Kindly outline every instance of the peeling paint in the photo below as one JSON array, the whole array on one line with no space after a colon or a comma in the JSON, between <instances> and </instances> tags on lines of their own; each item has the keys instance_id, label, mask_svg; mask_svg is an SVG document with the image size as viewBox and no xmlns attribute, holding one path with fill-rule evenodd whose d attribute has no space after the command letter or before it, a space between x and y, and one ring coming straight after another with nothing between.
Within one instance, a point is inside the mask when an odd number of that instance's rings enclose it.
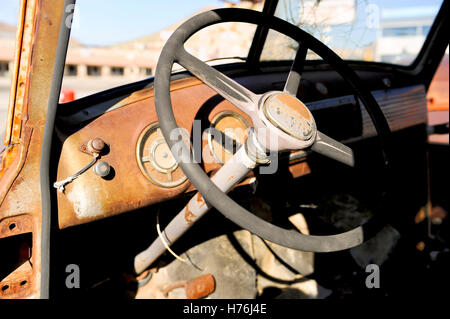
<instances>
[{"instance_id":1,"label":"peeling paint","mask_svg":"<svg viewBox=\"0 0 450 319\"><path fill-rule=\"evenodd\" d=\"M104 214L101 204L98 199L101 197L98 191L98 188L86 188L82 186L84 185L74 183L71 191L67 193L67 198L72 202L75 212L78 218L85 218L96 217Z\"/></svg>"},{"instance_id":2,"label":"peeling paint","mask_svg":"<svg viewBox=\"0 0 450 319\"><path fill-rule=\"evenodd\" d=\"M201 194L198 191L196 198L197 198L197 202L198 208L200 208L204 206L206 204Z\"/></svg>"},{"instance_id":3,"label":"peeling paint","mask_svg":"<svg viewBox=\"0 0 450 319\"><path fill-rule=\"evenodd\" d=\"M5 212L5 216L13 216L19 214L28 213L33 211L34 206L34 202L33 196L29 195L35 192L32 187L33 184L29 182L31 181L21 179L23 180L19 183L14 184L14 190L9 193L10 196L9 201L9 207Z\"/></svg>"},{"instance_id":4,"label":"peeling paint","mask_svg":"<svg viewBox=\"0 0 450 319\"><path fill-rule=\"evenodd\" d=\"M188 204L185 209L185 220L189 223L193 223L194 221L193 219L197 217L197 216L190 211L189 206Z\"/></svg>"}]
</instances>

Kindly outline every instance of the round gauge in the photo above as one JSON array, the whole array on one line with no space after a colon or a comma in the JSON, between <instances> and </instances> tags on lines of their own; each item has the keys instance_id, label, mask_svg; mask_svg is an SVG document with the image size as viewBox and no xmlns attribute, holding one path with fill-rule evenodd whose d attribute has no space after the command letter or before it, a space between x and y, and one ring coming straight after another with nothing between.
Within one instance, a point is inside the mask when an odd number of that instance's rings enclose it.
<instances>
[{"instance_id":1,"label":"round gauge","mask_svg":"<svg viewBox=\"0 0 450 319\"><path fill-rule=\"evenodd\" d=\"M187 178L182 171L172 154L169 147L166 143L161 131L158 123L153 123L145 128L138 139L137 148L137 161L141 171L149 180L157 185L168 188L175 187L182 184Z\"/></svg>"},{"instance_id":2,"label":"round gauge","mask_svg":"<svg viewBox=\"0 0 450 319\"><path fill-rule=\"evenodd\" d=\"M214 158L219 164L223 164L231 158L237 150L238 147L244 143L248 136L247 130L250 126L249 122L240 114L232 111L223 111L214 116L211 122L210 129L208 133L208 142L210 150Z\"/></svg>"}]
</instances>

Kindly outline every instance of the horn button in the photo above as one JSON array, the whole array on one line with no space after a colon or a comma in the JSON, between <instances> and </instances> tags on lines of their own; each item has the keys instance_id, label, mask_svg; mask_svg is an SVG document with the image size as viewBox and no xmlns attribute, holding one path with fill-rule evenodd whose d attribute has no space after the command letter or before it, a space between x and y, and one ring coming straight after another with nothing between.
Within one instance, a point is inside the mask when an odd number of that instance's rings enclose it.
<instances>
[{"instance_id":1,"label":"horn button","mask_svg":"<svg viewBox=\"0 0 450 319\"><path fill-rule=\"evenodd\" d=\"M266 118L275 126L284 132L293 137L303 141L307 141L313 137L315 132L315 121L309 109L298 99L286 93L277 93L269 96L265 101L263 107L263 111Z\"/></svg>"}]
</instances>

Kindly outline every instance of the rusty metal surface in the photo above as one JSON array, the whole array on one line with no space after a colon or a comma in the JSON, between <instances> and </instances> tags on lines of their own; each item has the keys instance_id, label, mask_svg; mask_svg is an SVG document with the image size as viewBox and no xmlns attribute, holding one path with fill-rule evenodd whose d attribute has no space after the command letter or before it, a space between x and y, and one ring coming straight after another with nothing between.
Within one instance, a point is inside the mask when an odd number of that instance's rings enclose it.
<instances>
[{"instance_id":1,"label":"rusty metal surface","mask_svg":"<svg viewBox=\"0 0 450 319\"><path fill-rule=\"evenodd\" d=\"M0 238L3 238L22 234L24 233L33 232L33 221L31 216L27 214L15 216L3 218L0 222Z\"/></svg>"},{"instance_id":2,"label":"rusty metal surface","mask_svg":"<svg viewBox=\"0 0 450 319\"><path fill-rule=\"evenodd\" d=\"M86 163L88 159L86 155L79 151L80 147L93 138L101 138L109 147L108 153L101 156L101 160L110 164L114 173L112 178L108 179L99 178L92 170L88 170L75 181L68 185L64 194L58 193L59 227L63 228L84 223L129 211L172 198L185 192L189 192L194 190L188 181L172 188L166 188L152 183L142 174L135 156L139 137L148 125L157 122L157 118L154 103L154 94L153 89L145 89L133 94L117 104L115 109L104 114L64 140L58 166L57 181L70 176ZM212 107L207 102L217 94L195 78L188 78L172 82L171 91L175 116L180 126L191 133L193 120L201 116L201 120L209 122L219 113L228 110L236 111L251 123L250 118L245 114L227 101L221 101ZM202 139L202 150L206 150L202 157L207 160L201 164L207 173L215 172L221 167L214 159L209 149L206 134ZM186 220L194 218L187 210ZM296 169L297 174L305 171ZM205 128L209 126L207 122Z\"/></svg>"},{"instance_id":3,"label":"rusty metal surface","mask_svg":"<svg viewBox=\"0 0 450 319\"><path fill-rule=\"evenodd\" d=\"M26 90L25 84L29 74L32 48L33 32L36 22L36 11L37 1L21 1L19 9L19 17L16 37L15 58L11 87L5 137L4 145L17 144L20 136L21 121L24 107L24 101Z\"/></svg>"},{"instance_id":4,"label":"rusty metal surface","mask_svg":"<svg viewBox=\"0 0 450 319\"><path fill-rule=\"evenodd\" d=\"M4 299L21 298L28 298L30 291L35 284L35 277L33 274L33 268L31 262L27 261L14 271L14 273L7 277L2 280L0 284L0 298Z\"/></svg>"},{"instance_id":5,"label":"rusty metal surface","mask_svg":"<svg viewBox=\"0 0 450 319\"><path fill-rule=\"evenodd\" d=\"M215 280L213 275L209 274L205 274L197 277L189 281L184 280L175 282L170 284L162 291L163 295L167 298L169 293L173 290L179 288L184 288L187 299L200 299L206 297L214 292L215 288Z\"/></svg>"},{"instance_id":6,"label":"rusty metal surface","mask_svg":"<svg viewBox=\"0 0 450 319\"><path fill-rule=\"evenodd\" d=\"M215 288L215 280L213 275L209 274L204 274L186 283L185 290L187 299L198 299L203 298L209 295L214 292Z\"/></svg>"},{"instance_id":7,"label":"rusty metal surface","mask_svg":"<svg viewBox=\"0 0 450 319\"><path fill-rule=\"evenodd\" d=\"M82 163L86 162L87 155L78 151L79 147L94 138L101 138L109 147L109 152L99 158L109 163L113 172L111 179L102 179L95 175L93 171L89 170L79 177L75 182L68 185L65 194L58 194L59 224L61 228L87 222L148 205L164 199L173 197L181 193L188 186L187 182L173 188L167 189L158 186L152 183L141 173L136 158L136 150L138 138L147 125L157 121L156 115L153 104L153 90L146 89L133 95L118 103L121 107L105 114L74 134L70 136L64 141L58 168L57 180L64 176L69 176L75 172ZM185 126L189 124L189 119L185 119ZM180 87L187 85L184 80Z\"/></svg>"},{"instance_id":8,"label":"rusty metal surface","mask_svg":"<svg viewBox=\"0 0 450 319\"><path fill-rule=\"evenodd\" d=\"M57 179L73 174L82 163L86 162L86 155L78 151L80 145L93 138L99 137L109 145L109 153L101 156L101 160L108 162L114 171L114 177L109 180L101 179L90 170L81 175L76 181L67 186L65 194L58 194L59 224L61 228L79 224L106 217L172 198L184 192L190 185L188 181L176 187L170 188L164 188L150 182L141 172L135 155L138 140L141 133L148 125L157 121L152 90L145 89L146 98L142 94L135 94L137 101L106 113L66 139L63 144L58 170ZM173 85L173 95L174 103L179 106L174 110L181 126L190 131L193 120L202 104L215 94L214 92L195 79L178 80ZM208 171L219 168L218 164L207 166ZM228 103L224 108L236 109Z\"/></svg>"},{"instance_id":9,"label":"rusty metal surface","mask_svg":"<svg viewBox=\"0 0 450 319\"><path fill-rule=\"evenodd\" d=\"M34 0L21 0L17 43L16 48L16 65L14 71L10 103L8 127L5 141L8 145L2 157L2 165L0 173L0 222L2 226L2 236L6 237L13 236L23 232L30 232L32 236L32 253L30 261L17 268L0 282L0 286L9 286L0 294L1 298L38 298L40 294L40 261L41 239L40 227L41 221L41 202L39 170L42 138L54 64L60 21L63 10L64 1ZM8 229L12 221L17 225L12 230Z\"/></svg>"},{"instance_id":10,"label":"rusty metal surface","mask_svg":"<svg viewBox=\"0 0 450 319\"><path fill-rule=\"evenodd\" d=\"M105 142L100 138L95 138L91 140L90 140L87 145L88 152L100 154L104 149L105 147Z\"/></svg>"}]
</instances>

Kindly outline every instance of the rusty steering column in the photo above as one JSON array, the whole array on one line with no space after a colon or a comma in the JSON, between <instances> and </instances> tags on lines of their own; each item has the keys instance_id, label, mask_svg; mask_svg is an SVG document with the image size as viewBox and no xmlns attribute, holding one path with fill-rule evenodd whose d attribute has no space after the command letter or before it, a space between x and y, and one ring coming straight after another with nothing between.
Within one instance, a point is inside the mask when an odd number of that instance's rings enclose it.
<instances>
[{"instance_id":1,"label":"rusty steering column","mask_svg":"<svg viewBox=\"0 0 450 319\"><path fill-rule=\"evenodd\" d=\"M167 249L193 225L197 221L207 213L212 207L204 199L200 193L197 193L189 202L168 225L160 235L148 248L140 253L135 257L134 266L136 274L140 274L148 267ZM248 174L252 169L261 164L268 164L269 160L263 147L258 143L254 131L250 130L249 136L244 145L240 147L234 156L224 164L224 165L211 179L219 189L224 192L228 192Z\"/></svg>"}]
</instances>

